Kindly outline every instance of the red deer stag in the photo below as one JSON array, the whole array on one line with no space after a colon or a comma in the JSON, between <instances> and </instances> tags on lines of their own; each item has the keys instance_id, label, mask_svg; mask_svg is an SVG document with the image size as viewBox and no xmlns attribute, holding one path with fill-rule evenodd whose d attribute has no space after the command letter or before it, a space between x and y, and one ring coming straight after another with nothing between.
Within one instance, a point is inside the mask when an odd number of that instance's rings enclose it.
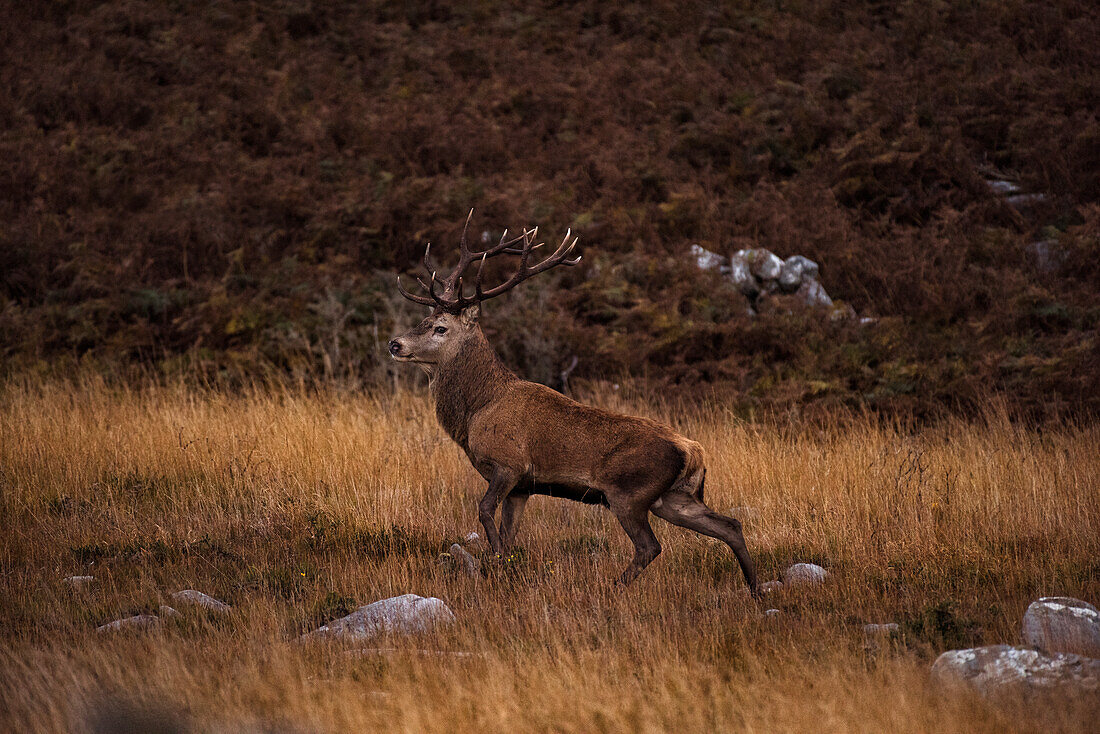
<instances>
[{"instance_id":1,"label":"red deer stag","mask_svg":"<svg viewBox=\"0 0 1100 734\"><path fill-rule=\"evenodd\" d=\"M527 264L535 245L536 229L509 240L505 234L498 243L479 253L469 249L463 232L458 264L447 278L438 279L429 259L430 243L423 254L429 282L417 278L427 295L410 293L397 283L403 297L434 309L426 319L388 344L395 360L419 365L428 375L439 422L489 484L479 504L479 518L494 553L504 554L514 541L518 520L530 495L541 494L608 506L634 544L634 559L621 575L621 583L631 583L662 549L649 524L649 512L672 523L725 542L733 550L752 594L757 595L756 575L738 520L712 511L702 502L705 472L702 446L654 420L627 416L580 404L545 386L520 379L499 360L478 324L480 303L558 265L575 266L581 258L566 259L578 241L567 233L555 252L536 264ZM519 256L518 270L502 284L483 290L482 273L486 260L506 254ZM464 293L463 274L476 261L478 265L472 296ZM499 531L494 525L496 511L503 502Z\"/></svg>"}]
</instances>

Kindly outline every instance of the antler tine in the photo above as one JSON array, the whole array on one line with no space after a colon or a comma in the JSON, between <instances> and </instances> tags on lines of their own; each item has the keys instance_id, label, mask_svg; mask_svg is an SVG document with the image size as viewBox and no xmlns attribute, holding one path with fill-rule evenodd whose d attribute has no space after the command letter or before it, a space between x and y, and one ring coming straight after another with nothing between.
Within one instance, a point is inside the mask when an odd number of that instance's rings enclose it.
<instances>
[{"instance_id":1,"label":"antler tine","mask_svg":"<svg viewBox=\"0 0 1100 734\"><path fill-rule=\"evenodd\" d=\"M445 300L436 295L435 291L436 277L436 273L434 270L431 274L429 293L434 302L442 306L446 304Z\"/></svg>"},{"instance_id":2,"label":"antler tine","mask_svg":"<svg viewBox=\"0 0 1100 734\"><path fill-rule=\"evenodd\" d=\"M461 236L459 261L449 275L441 280L430 259L431 242L426 245L423 260L424 268L431 276L427 283L417 277L418 283L429 292L427 296L410 293L398 282L399 292L408 299L423 305L434 305L453 313L505 292L527 279L558 265L573 266L579 263L581 258L566 259L580 240L569 229L554 252L534 265L529 265L531 253L545 244L537 241L539 227L523 228L521 233L510 238L506 229L496 244L483 251L473 251L469 245L468 230L473 214L472 209L466 219ZM485 264L488 259L503 254L520 255L517 270L503 283L487 290L483 287ZM464 275L476 259L478 263L473 295L464 294Z\"/></svg>"},{"instance_id":3,"label":"antler tine","mask_svg":"<svg viewBox=\"0 0 1100 734\"><path fill-rule=\"evenodd\" d=\"M436 269L431 265L429 256L431 245L429 241L426 246L423 258L423 263L425 270L429 273L433 272Z\"/></svg>"},{"instance_id":4,"label":"antler tine","mask_svg":"<svg viewBox=\"0 0 1100 734\"><path fill-rule=\"evenodd\" d=\"M421 305L430 306L436 305L435 301L431 298L412 293L406 290L401 283L399 275L397 278L397 287L401 295L407 299Z\"/></svg>"},{"instance_id":5,"label":"antler tine","mask_svg":"<svg viewBox=\"0 0 1100 734\"><path fill-rule=\"evenodd\" d=\"M569 260L565 259L579 241L579 237L574 237L570 241L571 229L566 235L562 242L552 254L534 266L527 266L527 260L529 255L538 245L533 244L537 228L529 231L525 230L525 245L521 253L521 260L519 268L509 279L500 285L486 291L479 291L478 296L483 300L499 295L509 290L524 280L558 265L573 266L580 262L580 257Z\"/></svg>"},{"instance_id":6,"label":"antler tine","mask_svg":"<svg viewBox=\"0 0 1100 734\"><path fill-rule=\"evenodd\" d=\"M479 264L475 282L475 291L474 298L479 301L483 298L482 281L484 266L488 256L488 253L484 253ZM505 234L508 232L505 229ZM502 241L504 239L502 235Z\"/></svg>"}]
</instances>

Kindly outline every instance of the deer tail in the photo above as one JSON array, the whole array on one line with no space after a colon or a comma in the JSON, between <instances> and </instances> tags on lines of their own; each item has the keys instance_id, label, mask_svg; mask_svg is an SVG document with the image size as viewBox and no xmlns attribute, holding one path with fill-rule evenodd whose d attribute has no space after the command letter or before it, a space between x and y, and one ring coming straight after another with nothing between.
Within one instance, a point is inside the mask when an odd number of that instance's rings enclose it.
<instances>
[{"instance_id":1,"label":"deer tail","mask_svg":"<svg viewBox=\"0 0 1100 734\"><path fill-rule=\"evenodd\" d=\"M684 492L693 496L702 503L703 500L706 469L705 464L705 457L702 446L696 442L684 439L677 443L684 459L683 468L670 489Z\"/></svg>"}]
</instances>

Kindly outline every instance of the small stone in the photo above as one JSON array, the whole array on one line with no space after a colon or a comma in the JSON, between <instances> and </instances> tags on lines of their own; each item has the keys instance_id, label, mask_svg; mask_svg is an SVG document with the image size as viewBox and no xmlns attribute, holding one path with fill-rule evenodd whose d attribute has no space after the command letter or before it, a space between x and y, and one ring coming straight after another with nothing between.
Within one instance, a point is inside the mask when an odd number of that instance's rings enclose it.
<instances>
[{"instance_id":1,"label":"small stone","mask_svg":"<svg viewBox=\"0 0 1100 734\"><path fill-rule=\"evenodd\" d=\"M449 550L456 563L469 577L480 578L481 566L480 561L474 557L464 548L456 543L451 546Z\"/></svg>"},{"instance_id":2,"label":"small stone","mask_svg":"<svg viewBox=\"0 0 1100 734\"><path fill-rule=\"evenodd\" d=\"M1021 191L1020 187L1016 184L1010 181L997 179L986 180L986 184L993 193L1000 196L1004 196L1017 193Z\"/></svg>"},{"instance_id":3,"label":"small stone","mask_svg":"<svg viewBox=\"0 0 1100 734\"><path fill-rule=\"evenodd\" d=\"M1071 653L1100 659L1100 613L1095 606L1081 600L1065 597L1046 597L1031 603L1023 617L1023 635L1025 643L1048 653Z\"/></svg>"},{"instance_id":4,"label":"small stone","mask_svg":"<svg viewBox=\"0 0 1100 734\"><path fill-rule=\"evenodd\" d=\"M876 624L865 624L863 627L864 634L868 636L888 636L897 635L900 631L900 626L896 623L886 623Z\"/></svg>"},{"instance_id":5,"label":"small stone","mask_svg":"<svg viewBox=\"0 0 1100 734\"><path fill-rule=\"evenodd\" d=\"M153 615L142 614L113 621L96 628L96 632L101 634L126 630L137 629L150 628L159 626L161 621L157 616Z\"/></svg>"},{"instance_id":6,"label":"small stone","mask_svg":"<svg viewBox=\"0 0 1100 734\"><path fill-rule=\"evenodd\" d=\"M1006 645L996 645L985 647L947 651L938 657L932 666L931 673L934 680L945 685L971 687L985 697L1006 696L1019 699L1060 692L1072 695L1100 693L1100 660L1072 654L1058 653L1047 655L1038 651Z\"/></svg>"},{"instance_id":7,"label":"small stone","mask_svg":"<svg viewBox=\"0 0 1100 734\"><path fill-rule=\"evenodd\" d=\"M697 244L693 244L690 248L690 254L695 259L698 268L704 270L719 270L724 267L726 258L716 253L702 247Z\"/></svg>"},{"instance_id":8,"label":"small stone","mask_svg":"<svg viewBox=\"0 0 1100 734\"><path fill-rule=\"evenodd\" d=\"M75 589L84 589L91 585L94 581L94 576L87 575L89 576L73 576L65 577L61 582Z\"/></svg>"},{"instance_id":9,"label":"small stone","mask_svg":"<svg viewBox=\"0 0 1100 734\"><path fill-rule=\"evenodd\" d=\"M816 564L808 563L797 563L788 568L783 575L783 581L790 585L805 583L819 583L824 582L829 573L822 567Z\"/></svg>"},{"instance_id":10,"label":"small stone","mask_svg":"<svg viewBox=\"0 0 1100 734\"><path fill-rule=\"evenodd\" d=\"M764 611L765 617L771 618L782 614L781 610L774 608L768 609Z\"/></svg>"},{"instance_id":11,"label":"small stone","mask_svg":"<svg viewBox=\"0 0 1100 734\"><path fill-rule=\"evenodd\" d=\"M765 582L759 585L759 590L761 594L768 594L781 591L783 587L783 582L776 580Z\"/></svg>"},{"instance_id":12,"label":"small stone","mask_svg":"<svg viewBox=\"0 0 1100 734\"><path fill-rule=\"evenodd\" d=\"M480 535L475 531L474 531L467 534L463 540L467 543L474 543L480 541Z\"/></svg>"},{"instance_id":13,"label":"small stone","mask_svg":"<svg viewBox=\"0 0 1100 734\"><path fill-rule=\"evenodd\" d=\"M225 603L196 590L187 589L179 591L169 595L173 600L181 604L197 606L218 612L227 612L231 610L231 606Z\"/></svg>"},{"instance_id":14,"label":"small stone","mask_svg":"<svg viewBox=\"0 0 1100 734\"><path fill-rule=\"evenodd\" d=\"M1005 202L1011 206L1018 209L1026 208L1040 204L1046 200L1046 195L1039 193L1031 193L1029 194L1017 194L1006 197Z\"/></svg>"},{"instance_id":15,"label":"small stone","mask_svg":"<svg viewBox=\"0 0 1100 734\"><path fill-rule=\"evenodd\" d=\"M181 616L179 612L172 607L165 605L160 605L158 611L159 616L162 618L172 618Z\"/></svg>"},{"instance_id":16,"label":"small stone","mask_svg":"<svg viewBox=\"0 0 1100 734\"><path fill-rule=\"evenodd\" d=\"M414 594L407 594L402 596L385 599L361 607L351 614L328 623L317 630L302 636L302 640L321 637L330 637L349 640L360 640L387 633L413 634L426 632L440 625L452 624L455 618L452 612L442 600L434 597L425 598Z\"/></svg>"}]
</instances>

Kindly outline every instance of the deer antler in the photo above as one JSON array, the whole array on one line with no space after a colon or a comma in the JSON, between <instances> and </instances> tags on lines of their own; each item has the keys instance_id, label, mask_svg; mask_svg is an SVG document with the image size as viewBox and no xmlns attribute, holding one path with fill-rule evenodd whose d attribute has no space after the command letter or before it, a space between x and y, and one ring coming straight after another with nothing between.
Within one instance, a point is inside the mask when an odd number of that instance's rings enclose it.
<instances>
[{"instance_id":1,"label":"deer antler","mask_svg":"<svg viewBox=\"0 0 1100 734\"><path fill-rule=\"evenodd\" d=\"M423 262L425 269L430 275L429 283L416 279L428 293L428 297L405 291L398 278L398 289L402 296L421 305L436 306L446 311L454 313L506 292L528 278L558 265L573 266L581 261L580 255L570 260L566 258L576 245L579 238L572 237L569 229L555 252L535 265L529 267L527 263L531 252L545 243L535 243L538 229L525 230L518 236L508 239L506 229L497 244L483 251L471 251L467 241L467 232L473 209L467 218L460 241L460 259L450 275L438 282L442 283L442 293L436 293L437 276L429 257L431 243L426 246ZM520 255L519 268L506 282L485 291L482 287L482 277L486 259L505 254ZM473 296L465 296L463 286L463 277L466 271L474 262L478 262Z\"/></svg>"}]
</instances>

